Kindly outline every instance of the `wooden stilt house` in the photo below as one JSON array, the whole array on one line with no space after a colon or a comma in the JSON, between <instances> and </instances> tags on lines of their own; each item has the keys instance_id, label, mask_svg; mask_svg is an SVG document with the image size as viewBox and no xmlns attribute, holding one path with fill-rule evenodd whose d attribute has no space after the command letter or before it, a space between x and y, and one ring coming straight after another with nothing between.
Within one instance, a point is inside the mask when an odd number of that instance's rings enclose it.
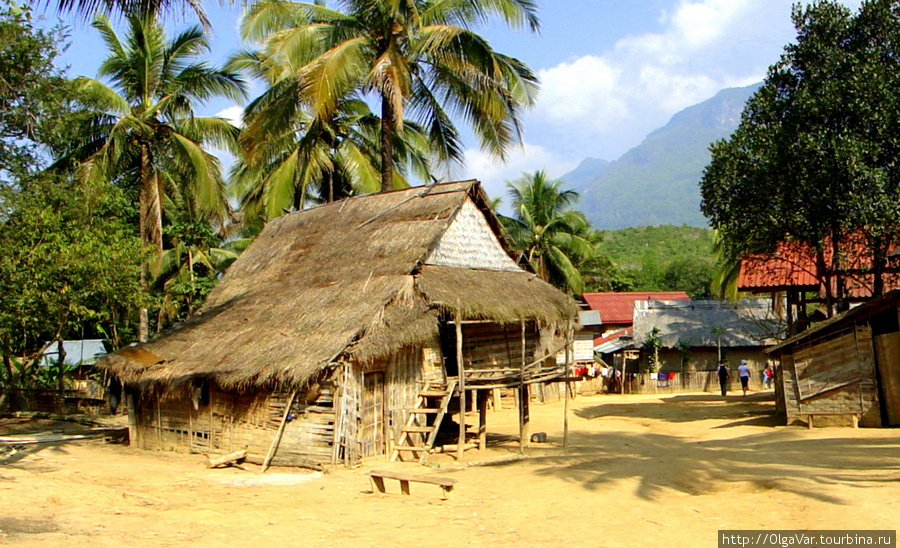
<instances>
[{"instance_id":1,"label":"wooden stilt house","mask_svg":"<svg viewBox=\"0 0 900 548\"><path fill-rule=\"evenodd\" d=\"M232 266L199 314L151 342L117 351L99 363L123 381L127 397L133 445L143 448L214 453L247 450L250 461L272 458L273 464L355 463L362 457L384 454L424 459L435 444L438 428L455 409L479 409L478 440L483 444L488 390L556 380L566 373L553 357L571 335L577 308L570 298L516 264L506 248L498 222L480 185L473 180L357 197L284 216L269 223L259 237ZM456 444L460 450L468 446L465 439Z\"/></svg>"}]
</instances>

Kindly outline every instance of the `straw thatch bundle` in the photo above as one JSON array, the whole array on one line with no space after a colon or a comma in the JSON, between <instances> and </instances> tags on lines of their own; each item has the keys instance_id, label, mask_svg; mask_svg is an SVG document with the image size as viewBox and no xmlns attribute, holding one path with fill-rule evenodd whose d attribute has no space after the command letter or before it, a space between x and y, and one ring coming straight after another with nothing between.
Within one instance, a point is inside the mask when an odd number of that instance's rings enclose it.
<instances>
[{"instance_id":1,"label":"straw thatch bundle","mask_svg":"<svg viewBox=\"0 0 900 548\"><path fill-rule=\"evenodd\" d=\"M298 384L307 380L323 367L344 356L365 363L388 356L405 346L422 345L437 340L440 312L458 310L465 317L493 320L502 323L532 320L542 324L571 321L576 309L570 298L503 257L487 264L505 264L497 271L426 264L459 212L477 206L495 234L500 234L499 224L487 204L487 198L475 180L352 198L288 215L272 221L229 270L200 313L154 341L111 354L99 364L128 384L171 383L202 375L213 378L223 388L275 382ZM476 263L479 249L468 250Z\"/></svg>"}]
</instances>

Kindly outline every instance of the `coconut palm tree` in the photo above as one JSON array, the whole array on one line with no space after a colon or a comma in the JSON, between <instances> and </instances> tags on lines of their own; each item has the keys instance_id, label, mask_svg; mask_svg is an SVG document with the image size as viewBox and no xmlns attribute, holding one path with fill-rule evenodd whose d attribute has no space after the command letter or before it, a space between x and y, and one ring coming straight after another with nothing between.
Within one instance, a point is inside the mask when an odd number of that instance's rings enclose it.
<instances>
[{"instance_id":1,"label":"coconut palm tree","mask_svg":"<svg viewBox=\"0 0 900 548\"><path fill-rule=\"evenodd\" d=\"M81 17L88 18L94 17L98 14L113 16L123 15L154 19L175 10L190 11L194 14L205 28L210 30L211 26L201 0L46 0L46 5L54 7L58 13L73 12Z\"/></svg>"},{"instance_id":2,"label":"coconut palm tree","mask_svg":"<svg viewBox=\"0 0 900 548\"><path fill-rule=\"evenodd\" d=\"M537 76L522 62L494 51L485 39L469 28L496 16L515 28L526 26L536 32L539 26L533 0L340 0L340 11L315 3L264 0L250 7L241 23L242 36L249 41L264 41L265 59L278 60L284 76L298 77L300 98L320 120L331 120L345 97L355 92L377 95L381 107L380 152L381 190L390 190L393 185L393 156L394 135L401 130L407 118L421 123L428 133L431 147L441 161L461 160L462 146L451 115L459 116L470 124L483 148L503 158L511 144L520 138L519 110L534 103L537 90Z\"/></svg>"},{"instance_id":3,"label":"coconut palm tree","mask_svg":"<svg viewBox=\"0 0 900 548\"><path fill-rule=\"evenodd\" d=\"M87 128L60 153L56 166L69 165L76 160L81 176L88 179L112 181L138 189L140 218L139 227L142 242L156 250L157 257L163 252L162 205L166 192L166 184L177 184L208 220L221 220L228 209L219 163L203 146L235 149L238 129L223 118L194 116L195 107L212 97L223 96L238 100L243 97L243 81L237 74L210 66L196 59L210 48L201 27L190 27L168 42L160 22L136 16L128 17L128 31L121 41L105 16L99 16L92 24L100 33L109 51L97 74L110 83L80 76L75 82L79 102L88 110ZM140 339L145 340L149 333L145 309L142 313ZM145 288L149 285L149 270L145 267L142 277Z\"/></svg>"},{"instance_id":4,"label":"coconut palm tree","mask_svg":"<svg viewBox=\"0 0 900 548\"><path fill-rule=\"evenodd\" d=\"M501 218L514 244L538 275L562 289L572 293L581 293L584 286L583 278L576 265L587 263L597 257L597 248L590 234L590 225L582 213L571 209L580 196L572 190L560 191L561 181L549 179L544 171L537 171L507 183L515 216Z\"/></svg>"},{"instance_id":5,"label":"coconut palm tree","mask_svg":"<svg viewBox=\"0 0 900 548\"><path fill-rule=\"evenodd\" d=\"M380 120L373 114L365 101L353 96L343 97L329 120L316 116L302 99L303 81L284 67L283 60L267 58L264 51L244 51L233 57L228 66L233 70L244 71L269 87L244 110L244 129L240 136L241 154L232 174L235 190L242 203L242 210L249 217L273 218L288 210L301 208L312 197L320 201L331 201L356 193L368 193L378 190L380 154L379 136ZM402 130L394 135L393 151L395 186L408 187L407 173L426 180L431 174L427 134L415 124L406 124Z\"/></svg>"}]
</instances>

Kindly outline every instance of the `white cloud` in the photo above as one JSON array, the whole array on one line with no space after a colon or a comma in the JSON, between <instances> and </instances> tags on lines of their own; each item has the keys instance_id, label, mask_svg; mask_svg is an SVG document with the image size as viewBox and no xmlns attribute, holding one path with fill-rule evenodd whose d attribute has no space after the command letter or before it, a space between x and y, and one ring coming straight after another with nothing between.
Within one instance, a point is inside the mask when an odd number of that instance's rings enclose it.
<instances>
[{"instance_id":1,"label":"white cloud","mask_svg":"<svg viewBox=\"0 0 900 548\"><path fill-rule=\"evenodd\" d=\"M540 142L559 155L580 158L591 156L614 159L641 141L649 132L666 123L670 117L681 109L709 98L723 88L746 85L762 79L768 66L777 60L784 44L793 39L789 3L782 0L681 0L673 8L661 14L662 31L624 37L609 50L586 55L539 71L542 82L542 92L537 105L525 124L529 140Z\"/></svg>"},{"instance_id":2,"label":"white cloud","mask_svg":"<svg viewBox=\"0 0 900 548\"><path fill-rule=\"evenodd\" d=\"M518 179L524 173L531 173L538 170L545 170L550 177L558 177L575 168L579 160L573 160L565 159L539 145L526 143L521 147L517 147L511 151L506 162L500 160L483 151L476 149L468 149L465 153L465 168L451 175L453 179L465 179L474 178L480 180L491 198L502 197L506 200L506 181Z\"/></svg>"},{"instance_id":3,"label":"white cloud","mask_svg":"<svg viewBox=\"0 0 900 548\"><path fill-rule=\"evenodd\" d=\"M240 127L243 125L243 118L244 108L237 105L235 105L224 109L215 114L215 116L227 119L235 126Z\"/></svg>"}]
</instances>

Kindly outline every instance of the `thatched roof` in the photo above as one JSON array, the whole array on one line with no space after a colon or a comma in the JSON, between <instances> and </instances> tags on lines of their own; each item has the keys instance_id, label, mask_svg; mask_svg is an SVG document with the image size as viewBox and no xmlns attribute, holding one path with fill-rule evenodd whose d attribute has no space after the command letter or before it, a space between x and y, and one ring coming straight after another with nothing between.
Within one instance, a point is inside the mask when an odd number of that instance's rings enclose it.
<instances>
[{"instance_id":1,"label":"thatched roof","mask_svg":"<svg viewBox=\"0 0 900 548\"><path fill-rule=\"evenodd\" d=\"M404 346L435 341L441 311L460 311L465 318L491 319L501 323L533 320L545 325L572 320L577 312L573 300L530 273L520 269L503 251L499 225L478 182L466 181L356 197L274 219L233 265L197 315L152 342L111 354L100 363L126 383L163 383L210 375L222 386L241 386L270 382L301 383L341 356L367 363L389 355ZM491 240L474 250L459 249L459 224L452 224L461 211L474 211L473 204L480 210L481 238ZM439 242L452 260L494 265L491 270L427 264ZM442 238L453 225L454 238Z\"/></svg>"},{"instance_id":2,"label":"thatched roof","mask_svg":"<svg viewBox=\"0 0 900 548\"><path fill-rule=\"evenodd\" d=\"M762 346L773 341L780 333L782 327L769 308L768 301L761 299L748 299L735 302L701 300L697 301L639 301L635 303L634 316L634 342L638 347L647 340L654 328L658 330L658 338L664 348L675 348L680 341L694 347L716 347L720 337L722 347L749 347Z\"/></svg>"}]
</instances>

